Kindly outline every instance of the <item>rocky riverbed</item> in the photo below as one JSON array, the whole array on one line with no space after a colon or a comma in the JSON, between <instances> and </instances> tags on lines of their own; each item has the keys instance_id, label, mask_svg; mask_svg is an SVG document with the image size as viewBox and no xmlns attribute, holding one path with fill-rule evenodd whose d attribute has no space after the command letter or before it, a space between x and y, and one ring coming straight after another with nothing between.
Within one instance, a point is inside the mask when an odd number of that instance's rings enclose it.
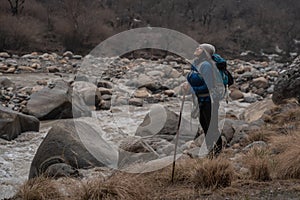
<instances>
[{"instance_id":1,"label":"rocky riverbed","mask_svg":"<svg viewBox=\"0 0 300 200\"><path fill-rule=\"evenodd\" d=\"M9 109L12 113L6 110L0 112L8 112L11 117L6 120L8 115L1 115L4 128L6 132L0 132L0 177L1 183L0 198L7 198L13 196L23 182L28 179L31 164L37 152L45 152L46 158L58 156L61 152L47 152L50 148L60 149L50 145L52 141L63 141L61 143L82 146L66 125L66 119L76 117L75 122L86 124L99 134L104 141L95 144L111 144L115 147L107 156L113 157L113 152L120 147L132 153L144 152L152 156L150 160L161 159L172 155L174 148L174 134L182 97L181 85L185 82L185 74L189 71L189 66L186 62L172 56L156 61L141 59L130 60L126 58L96 58L90 55L84 57L67 52L60 56L54 53L39 54L35 53L19 56L1 52L0 57L0 96L1 106ZM228 61L228 67L235 79L235 83L230 89L230 103L222 101L220 111L220 126L227 149L240 146L247 149L253 146L265 146L264 142L256 143L243 147L239 143L247 138L249 133L259 130L265 123L261 118L266 111L274 106L272 99L279 78L289 70L299 69L299 56L292 65L273 62L265 62L234 60ZM197 120L191 119L190 115L192 107L191 95L188 95L184 107L180 152L191 157L198 157L197 150L202 145L203 139L192 143L194 135L198 130ZM29 115L40 121L39 131L21 131L23 127L15 121L24 115ZM60 139L46 136L50 130L57 133L62 132L66 133L66 138ZM92 160L88 162L82 161L83 168L93 165L106 167L104 162L96 164ZM156 136L147 137L143 134L157 128ZM133 163L125 160L125 165L118 165L124 167L135 163L135 158ZM283 100L284 96L278 94L278 102ZM70 164L72 168L80 165L80 159L75 165ZM297 90L292 97L299 98ZM83 149L78 155L87 155ZM9 128L14 121L14 126L20 129ZM93 136L86 141L92 144ZM73 157L72 151L65 156ZM65 158L71 164L73 159ZM150 129L151 121L155 125ZM61 129L50 129L55 126ZM151 117L147 123L147 115ZM35 166L42 163L35 162ZM292 83L297 86L298 82Z\"/></svg>"}]
</instances>

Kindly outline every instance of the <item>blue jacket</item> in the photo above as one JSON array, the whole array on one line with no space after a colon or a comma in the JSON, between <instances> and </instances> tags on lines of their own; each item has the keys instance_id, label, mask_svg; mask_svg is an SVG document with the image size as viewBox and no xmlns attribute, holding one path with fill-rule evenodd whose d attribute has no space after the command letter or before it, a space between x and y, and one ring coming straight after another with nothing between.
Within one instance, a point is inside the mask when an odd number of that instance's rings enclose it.
<instances>
[{"instance_id":1,"label":"blue jacket","mask_svg":"<svg viewBox=\"0 0 300 200\"><path fill-rule=\"evenodd\" d=\"M199 102L210 101L209 91L207 85L212 84L212 79L210 79L204 80L203 76L208 77L212 77L213 73L212 71L212 67L210 63L206 61L203 62L199 68L194 62L191 66L191 72L187 75L187 79L192 88L192 92L195 93L198 98L198 100Z\"/></svg>"}]
</instances>

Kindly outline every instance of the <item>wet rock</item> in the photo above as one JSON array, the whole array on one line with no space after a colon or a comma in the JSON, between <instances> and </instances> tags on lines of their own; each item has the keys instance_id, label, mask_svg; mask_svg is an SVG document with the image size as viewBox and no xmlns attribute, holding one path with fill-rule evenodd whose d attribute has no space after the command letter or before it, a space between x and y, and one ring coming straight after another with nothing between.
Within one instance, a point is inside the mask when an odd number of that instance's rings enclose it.
<instances>
[{"instance_id":1,"label":"wet rock","mask_svg":"<svg viewBox=\"0 0 300 200\"><path fill-rule=\"evenodd\" d=\"M99 166L114 165L118 161L118 151L111 147L93 127L84 121L76 120L63 120L53 126L39 147L32 161L30 169L29 178L33 178L39 176L47 171L51 171L51 166L60 163L65 163L76 169L87 168ZM95 154L92 155L88 149L92 149ZM89 123L93 121L93 119L87 119ZM93 156L93 155L97 155L97 159Z\"/></svg>"},{"instance_id":2,"label":"wet rock","mask_svg":"<svg viewBox=\"0 0 300 200\"><path fill-rule=\"evenodd\" d=\"M58 119L68 118L72 118L72 105L69 99L68 95L70 87L68 83L62 80L57 80L54 84L53 88L45 87L37 92L32 94L30 98L24 111L26 113L34 116L41 120Z\"/></svg>"},{"instance_id":3,"label":"wet rock","mask_svg":"<svg viewBox=\"0 0 300 200\"><path fill-rule=\"evenodd\" d=\"M14 139L20 134L27 131L39 131L39 120L36 118L32 116L24 115L24 114L13 111L0 105L0 137L7 140L11 140Z\"/></svg>"}]
</instances>

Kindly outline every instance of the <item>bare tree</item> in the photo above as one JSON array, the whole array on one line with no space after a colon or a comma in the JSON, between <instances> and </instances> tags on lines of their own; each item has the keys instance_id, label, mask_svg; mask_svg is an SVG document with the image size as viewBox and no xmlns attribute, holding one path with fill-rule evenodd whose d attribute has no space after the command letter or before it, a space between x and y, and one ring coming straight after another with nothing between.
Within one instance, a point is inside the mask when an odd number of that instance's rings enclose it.
<instances>
[{"instance_id":1,"label":"bare tree","mask_svg":"<svg viewBox=\"0 0 300 200\"><path fill-rule=\"evenodd\" d=\"M9 2L12 15L15 16L19 14L21 11L22 13L22 11L24 7L25 0L8 0L8 2Z\"/></svg>"}]
</instances>

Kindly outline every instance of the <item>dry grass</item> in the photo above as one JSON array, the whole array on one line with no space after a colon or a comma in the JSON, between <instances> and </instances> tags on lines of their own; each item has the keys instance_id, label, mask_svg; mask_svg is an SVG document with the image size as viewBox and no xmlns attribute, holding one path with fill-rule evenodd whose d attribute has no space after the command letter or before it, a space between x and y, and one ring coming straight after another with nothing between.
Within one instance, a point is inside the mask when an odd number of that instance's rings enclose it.
<instances>
[{"instance_id":1,"label":"dry grass","mask_svg":"<svg viewBox=\"0 0 300 200\"><path fill-rule=\"evenodd\" d=\"M105 181L98 179L91 180L86 183L83 188L82 194L80 199L85 200L96 200L101 199L106 200L119 200L144 199L148 199L148 193L147 188L143 181L143 180L137 178L137 176L119 173L114 175Z\"/></svg>"},{"instance_id":2,"label":"dry grass","mask_svg":"<svg viewBox=\"0 0 300 200\"><path fill-rule=\"evenodd\" d=\"M300 156L299 158L300 152L300 132L298 131L294 131L289 134L290 135L274 137L273 140L273 147L274 151L278 154L276 157L277 164L276 168L276 172L277 178L283 179L287 179L294 178L299 179L300 177Z\"/></svg>"},{"instance_id":3,"label":"dry grass","mask_svg":"<svg viewBox=\"0 0 300 200\"><path fill-rule=\"evenodd\" d=\"M269 154L267 150L263 148L254 148L250 150L244 158L244 164L249 167L250 174L250 178L257 181L267 181L271 180L270 171L270 161Z\"/></svg>"},{"instance_id":4,"label":"dry grass","mask_svg":"<svg viewBox=\"0 0 300 200\"><path fill-rule=\"evenodd\" d=\"M194 175L194 181L196 188L202 188L212 189L225 187L230 186L234 176L233 177L234 172L230 162L229 161L222 158L219 158L215 159L207 159L201 164L203 165L198 166Z\"/></svg>"},{"instance_id":5,"label":"dry grass","mask_svg":"<svg viewBox=\"0 0 300 200\"><path fill-rule=\"evenodd\" d=\"M259 131L255 131L249 134L247 139L249 143L249 144L254 142L257 141L261 141L268 142L269 138L269 134L268 133L261 130Z\"/></svg>"},{"instance_id":6,"label":"dry grass","mask_svg":"<svg viewBox=\"0 0 300 200\"><path fill-rule=\"evenodd\" d=\"M39 200L58 199L56 200L62 199L62 196L56 186L55 180L53 180L42 176L32 179L28 180L26 183L21 186L19 190L15 196L15 199L30 200Z\"/></svg>"}]
</instances>

